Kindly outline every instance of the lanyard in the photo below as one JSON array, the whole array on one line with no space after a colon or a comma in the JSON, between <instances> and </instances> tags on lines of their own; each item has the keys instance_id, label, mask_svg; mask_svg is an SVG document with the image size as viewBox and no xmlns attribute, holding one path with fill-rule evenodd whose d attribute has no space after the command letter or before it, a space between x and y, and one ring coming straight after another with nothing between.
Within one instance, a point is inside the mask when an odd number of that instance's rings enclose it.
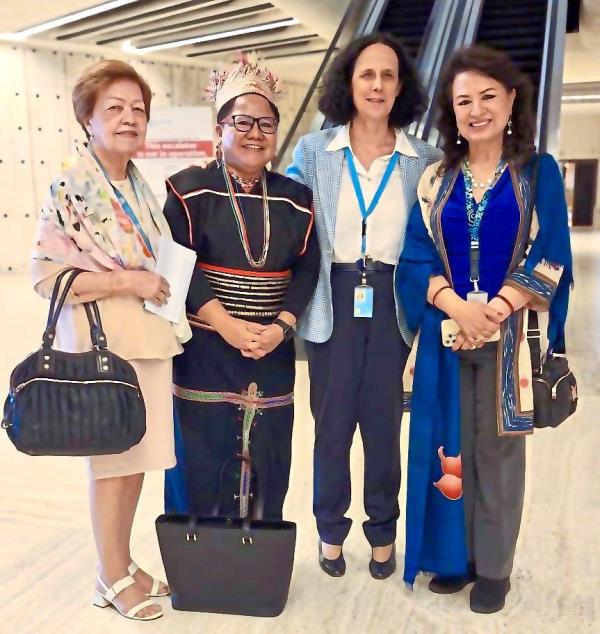
<instances>
[{"instance_id":1,"label":"lanyard","mask_svg":"<svg viewBox=\"0 0 600 634\"><path fill-rule=\"evenodd\" d=\"M473 178L469 166L463 172L465 187L466 209L470 240L470 280L474 285L475 291L479 291L478 283L480 278L480 248L479 235L481 222L488 204L491 188L486 189L484 195L479 203L476 203L473 193ZM505 160L501 159L495 171L495 181L499 177L505 164Z\"/></svg>"},{"instance_id":2,"label":"lanyard","mask_svg":"<svg viewBox=\"0 0 600 634\"><path fill-rule=\"evenodd\" d=\"M374 196L368 208L366 206L363 193L354 161L350 148L346 147L344 150L351 178L362 217L361 250L361 256L364 264L366 257L366 237L367 225L366 220L374 211L388 183L399 158L399 153L395 151L390 159Z\"/></svg>"},{"instance_id":3,"label":"lanyard","mask_svg":"<svg viewBox=\"0 0 600 634\"><path fill-rule=\"evenodd\" d=\"M111 181L102 164L90 146L90 151L96 160L102 171L107 181L110 185L121 207L133 224L136 230L140 236L148 252L154 257L154 252L150 241L139 220L131 206L122 194ZM127 169L127 174L139 208L141 209L141 205L137 190L136 184L129 169Z\"/></svg>"}]
</instances>

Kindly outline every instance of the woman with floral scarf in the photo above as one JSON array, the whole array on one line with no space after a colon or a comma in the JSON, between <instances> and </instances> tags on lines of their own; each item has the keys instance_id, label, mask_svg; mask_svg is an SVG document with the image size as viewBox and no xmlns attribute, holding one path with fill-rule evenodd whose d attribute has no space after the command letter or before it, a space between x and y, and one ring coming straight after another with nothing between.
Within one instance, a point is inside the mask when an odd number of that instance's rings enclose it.
<instances>
[{"instance_id":1,"label":"woman with floral scarf","mask_svg":"<svg viewBox=\"0 0 600 634\"><path fill-rule=\"evenodd\" d=\"M135 513L146 470L163 470L175 464L171 386L172 380L172 357L182 351L172 324L144 309L144 299L162 305L169 297L169 283L153 272L160 235L170 235L168 225L146 182L130 160L144 142L150 111L151 89L132 67L120 61L105 60L86 70L73 89L74 112L89 141L79 146L50 187L49 197L40 217L32 262L32 274L36 292L49 298L58 275L66 269L76 268L85 270L75 280L59 320L56 347L77 353L90 348L89 328L82 302L97 300L110 349L135 366L146 407L146 433L141 442L122 454L88 457L91 515L99 561L94 604L100 607L114 606L124 617L147 621L163 616L160 606L147 598L168 595L168 587L141 570L131 559L129 542Z\"/></svg>"}]
</instances>

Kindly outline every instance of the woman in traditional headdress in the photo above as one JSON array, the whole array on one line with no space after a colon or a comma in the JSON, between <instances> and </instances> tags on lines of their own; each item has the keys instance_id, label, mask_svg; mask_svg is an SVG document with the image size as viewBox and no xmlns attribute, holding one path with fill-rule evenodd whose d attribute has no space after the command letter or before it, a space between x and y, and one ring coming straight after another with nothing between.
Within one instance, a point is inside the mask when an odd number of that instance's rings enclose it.
<instances>
[{"instance_id":1,"label":"woman in traditional headdress","mask_svg":"<svg viewBox=\"0 0 600 634\"><path fill-rule=\"evenodd\" d=\"M177 467L167 472L165 488L166 511L247 516L254 497L254 516L279 520L289 481L295 369L293 327L313 294L319 271L319 247L313 227L312 196L310 189L266 168L276 152L279 113L275 103L281 91L278 80L265 68L245 58L228 71L212 73L209 91L217 112L218 158L205 168L190 167L167 179L168 196L164 211L175 240L197 252L197 264L187 299L188 318L194 334L174 368L174 388L178 427L176 431Z\"/></svg>"}]
</instances>

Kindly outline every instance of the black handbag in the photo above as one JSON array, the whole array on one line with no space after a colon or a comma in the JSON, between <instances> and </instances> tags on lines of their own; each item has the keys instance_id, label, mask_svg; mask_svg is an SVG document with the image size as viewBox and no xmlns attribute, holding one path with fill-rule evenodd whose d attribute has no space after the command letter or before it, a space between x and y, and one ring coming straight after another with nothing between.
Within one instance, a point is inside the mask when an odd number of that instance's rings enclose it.
<instances>
[{"instance_id":1,"label":"black handbag","mask_svg":"<svg viewBox=\"0 0 600 634\"><path fill-rule=\"evenodd\" d=\"M55 283L41 348L30 355L15 367L10 378L10 390L4 406L2 426L17 449L29 455L85 456L120 453L139 443L146 431L145 406L136 373L132 365L108 350L96 301L84 304L89 323L93 350L81 353L70 353L53 349L57 322L72 283L81 270L70 269L62 273ZM66 275L67 279L59 298L59 289Z\"/></svg>"},{"instance_id":2,"label":"black handbag","mask_svg":"<svg viewBox=\"0 0 600 634\"><path fill-rule=\"evenodd\" d=\"M249 518L203 517L181 514L163 514L156 519L156 527L161 554L171 593L172 607L177 610L269 617L280 615L286 605L293 566L296 535L296 526L294 522L254 520ZM229 460L222 467L219 488L220 499L223 472Z\"/></svg>"},{"instance_id":3,"label":"black handbag","mask_svg":"<svg viewBox=\"0 0 600 634\"><path fill-rule=\"evenodd\" d=\"M546 358L542 360L540 341L540 333L537 313L529 310L528 332L527 336L530 349L532 368L534 411L534 426L537 428L556 427L576 412L578 397L577 384L574 374L569 368L568 361L564 353L560 354L548 351Z\"/></svg>"},{"instance_id":4,"label":"black handbag","mask_svg":"<svg viewBox=\"0 0 600 634\"><path fill-rule=\"evenodd\" d=\"M537 312L529 309L528 316L527 338L530 350L533 383L534 423L535 428L557 427L576 411L578 396L576 379L569 367L564 349L560 353L550 350L542 357L540 342L541 338ZM530 185L533 193L531 219L533 215L538 178L539 157L535 156L530 175Z\"/></svg>"}]
</instances>

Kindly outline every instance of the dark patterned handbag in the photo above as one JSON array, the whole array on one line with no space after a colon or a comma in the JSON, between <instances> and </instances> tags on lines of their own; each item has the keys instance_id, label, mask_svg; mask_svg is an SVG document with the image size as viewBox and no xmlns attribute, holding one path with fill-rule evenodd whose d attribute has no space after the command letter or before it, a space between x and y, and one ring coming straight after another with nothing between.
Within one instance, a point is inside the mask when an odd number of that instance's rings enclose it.
<instances>
[{"instance_id":1,"label":"dark patterned handbag","mask_svg":"<svg viewBox=\"0 0 600 634\"><path fill-rule=\"evenodd\" d=\"M569 367L566 355L548 351L546 358L542 360L540 341L540 333L537 312L530 310L527 335L530 348L532 367L534 411L534 426L537 428L556 427L576 412L578 398L577 383L574 375Z\"/></svg>"},{"instance_id":2,"label":"dark patterned handbag","mask_svg":"<svg viewBox=\"0 0 600 634\"><path fill-rule=\"evenodd\" d=\"M40 349L31 354L14 368L10 378L10 390L5 403L2 426L17 449L29 455L85 456L120 453L139 443L146 431L145 407L136 373L132 365L109 350L96 301L83 304L89 323L93 349L89 352L71 353L53 349L57 323L71 285L81 270L69 269L57 278L51 299L47 323ZM59 298L60 286L66 275L66 282Z\"/></svg>"}]
</instances>

